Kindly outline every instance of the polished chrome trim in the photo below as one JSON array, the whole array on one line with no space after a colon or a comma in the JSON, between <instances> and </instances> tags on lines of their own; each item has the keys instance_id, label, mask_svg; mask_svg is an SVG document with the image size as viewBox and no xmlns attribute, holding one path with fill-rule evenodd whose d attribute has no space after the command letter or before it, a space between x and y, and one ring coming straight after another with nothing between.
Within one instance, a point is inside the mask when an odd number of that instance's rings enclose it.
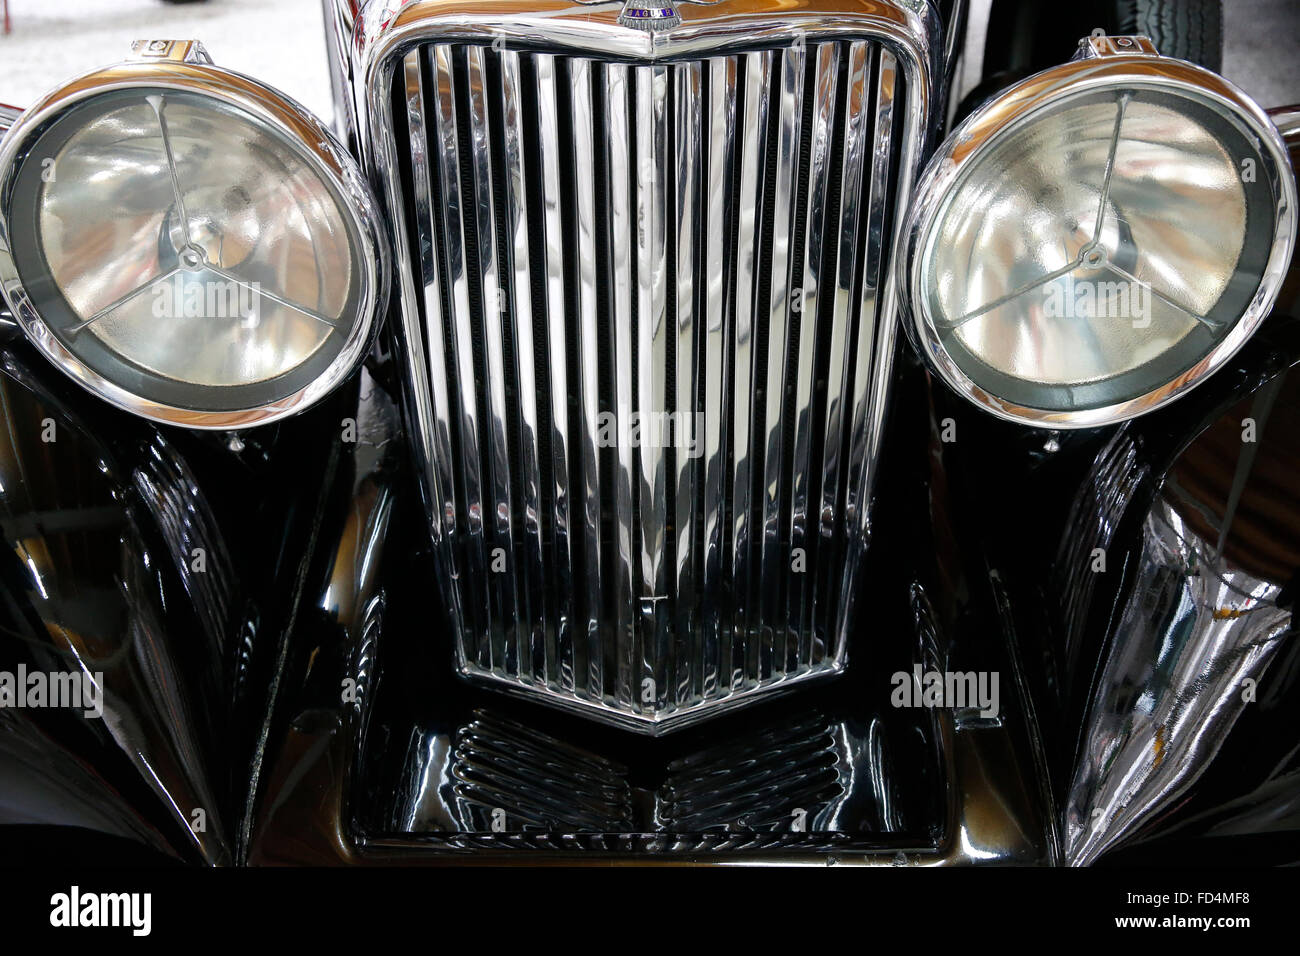
<instances>
[{"instance_id":1,"label":"polished chrome trim","mask_svg":"<svg viewBox=\"0 0 1300 956\"><path fill-rule=\"evenodd\" d=\"M1270 120L1278 130L1284 141L1295 136L1300 133L1300 105L1292 105L1284 107L1274 108L1267 111Z\"/></svg>"},{"instance_id":2,"label":"polished chrome trim","mask_svg":"<svg viewBox=\"0 0 1300 956\"><path fill-rule=\"evenodd\" d=\"M633 242L628 239L645 229L644 223L635 222L630 179L633 173L630 149L632 130L629 117L635 110L631 85L634 69L625 64L611 63L599 68L605 79L605 100L609 133L603 148L608 150L608 252L611 256L611 307L607 325L612 328L615 417L617 424L616 467L613 490L615 535L614 646L617 650L614 675L605 674L605 689L614 681L614 688L603 695L607 702L637 699L633 689L633 660L637 635L635 523L635 452L626 436L630 435L633 394L631 375L633 368Z\"/></svg>"},{"instance_id":3,"label":"polished chrome trim","mask_svg":"<svg viewBox=\"0 0 1300 956\"><path fill-rule=\"evenodd\" d=\"M207 65L211 65L213 61L205 46L198 40L140 39L132 42L129 60L155 61L166 60Z\"/></svg>"},{"instance_id":4,"label":"polished chrome trim","mask_svg":"<svg viewBox=\"0 0 1300 956\"><path fill-rule=\"evenodd\" d=\"M21 109L3 104L0 104L0 137L3 137L8 130L17 123L23 112Z\"/></svg>"},{"instance_id":5,"label":"polished chrome trim","mask_svg":"<svg viewBox=\"0 0 1300 956\"><path fill-rule=\"evenodd\" d=\"M852 381L845 491L845 504L842 517L848 528L843 574L845 591L854 569L862 558L870 539L870 502L878 451L878 432L882 429L889 384L887 375L878 374L874 381L868 371L873 367L889 369L888 356L893 355L895 326L893 310L896 299L889 285L890 270L877 244L867 243L859 303L860 314ZM887 156L892 147L895 102L894 93L898 64L890 53L881 52L876 70L875 131L871 143ZM873 169L867 196L867 235L883 232L888 200L888 177L879 163ZM891 254L897 257L899 238L897 223L902 219L899 208ZM847 626L850 616L841 614L842 626ZM913 148L912 143L904 143L904 150ZM901 167L910 171L910 163Z\"/></svg>"},{"instance_id":6,"label":"polished chrome trim","mask_svg":"<svg viewBox=\"0 0 1300 956\"><path fill-rule=\"evenodd\" d=\"M451 433L451 399L445 349L447 318L444 314L440 274L433 260L432 219L420 216L416 224L421 273L431 280L422 290L425 325L412 331L404 346L423 357L424 361L408 364L413 376L410 399L415 405L415 415L434 426L411 439L421 475L427 483L425 495L434 542L448 545L449 577L455 579L457 560L449 545L456 532L456 505L453 489ZM413 201L419 208L432 208L431 162L426 150L427 136L426 106L423 93L424 71L421 54L414 52L403 58L404 90L408 125L413 131ZM444 601L458 615L461 607L458 590L447 580L440 582ZM406 221L398 220L393 225L399 244L409 249ZM404 270L398 277L403 289L413 295L413 273Z\"/></svg>"},{"instance_id":7,"label":"polished chrome trim","mask_svg":"<svg viewBox=\"0 0 1300 956\"><path fill-rule=\"evenodd\" d=\"M560 687L573 690L578 657L577 603L574 588L572 539L575 532L571 508L572 484L569 473L570 438L568 401L570 390L566 358L568 332L565 321L564 259L559 161L560 157L555 57L540 55L535 58L535 76L538 93L538 131L541 168L535 172L540 185L543 214L544 304L533 303L544 315L548 363L535 371L539 388L549 395L550 461L546 465L551 476L551 487L543 489L551 503L552 550L545 556L555 574L556 588L544 598L550 605L545 619L548 673L553 673ZM581 377L572 386L581 389Z\"/></svg>"},{"instance_id":8,"label":"polished chrome trim","mask_svg":"<svg viewBox=\"0 0 1300 956\"><path fill-rule=\"evenodd\" d=\"M738 62L735 56L706 60L708 73L707 134L701 138L710 144L703 172L707 172L707 227L703 236L705 277L704 316L700 317L705 382L703 456L703 553L698 556L702 566L700 592L701 671L699 693L714 697L723 681L723 662L731 659L730 628L723 622L720 592L724 578L724 494L727 466L725 450L729 434L725 396L732 382L724 380L727 368L724 355L733 346L726 319L736 291L727 284L730 262L726 240L735 200L729 185L737 148L735 135ZM729 132L719 137L718 130Z\"/></svg>"},{"instance_id":9,"label":"polished chrome trim","mask_svg":"<svg viewBox=\"0 0 1300 956\"><path fill-rule=\"evenodd\" d=\"M598 274L596 248L598 227L594 190L578 189L573 200L579 262L577 269L579 383L580 430L570 441L577 442L581 460L581 475L570 476L570 491L577 483L582 493L582 552L586 558L583 600L584 617L575 617L574 645L586 663L584 684L601 699L606 681L598 614L604 590L603 573L606 549L601 534L600 500L613 492L601 486L598 445L600 373L598 351L600 330L604 323L599 313L598 287L608 287L606 276ZM594 182L596 159L594 85L603 81L603 75L584 61L576 60L569 65L569 77L574 91L572 117L576 171L575 182ZM564 305L558 302L553 327L564 328ZM553 154L557 163L564 161L562 149ZM567 406L567 396L559 396L560 404Z\"/></svg>"},{"instance_id":10,"label":"polished chrome trim","mask_svg":"<svg viewBox=\"0 0 1300 956\"><path fill-rule=\"evenodd\" d=\"M1132 592L1116 613L1108 647L1093 679L1061 825L1064 862L1072 867L1091 864L1106 851L1131 840L1160 813L1171 813L1209 768L1248 705L1242 687L1261 683L1293 634L1290 602L1280 601L1282 585L1255 576L1223 556L1222 543L1204 539L1182 512L1188 506L1166 490L1143 517L1141 545L1133 549ZM1223 534L1229 533L1231 516L1224 516Z\"/></svg>"},{"instance_id":11,"label":"polished chrome trim","mask_svg":"<svg viewBox=\"0 0 1300 956\"><path fill-rule=\"evenodd\" d=\"M21 330L8 305L2 294L0 294L0 337L6 340L18 334ZM0 103L0 143L8 131L18 120L22 114L22 110Z\"/></svg>"},{"instance_id":12,"label":"polished chrome trim","mask_svg":"<svg viewBox=\"0 0 1300 956\"><path fill-rule=\"evenodd\" d=\"M434 127L429 139L433 153L429 159L437 171L439 206L448 212L441 220L435 219L431 208L422 212L432 222L441 221L446 227L434 237L437 253L431 261L446 270L448 288L444 294L449 310L451 364L454 368L456 412L450 418L452 431L460 437L460 455L456 457L466 501L482 502L486 482L481 473L480 438L477 377L473 362L474 338L471 326L469 281L465 259L467 242L463 230L464 185L461 181L455 100L452 91L452 48L438 45L430 51L434 94ZM473 621L478 643L472 654L480 666L491 667L490 638L494 624L487 583L485 516L481 507L465 509L460 568L466 584L467 619ZM470 656L469 648L459 651L462 661Z\"/></svg>"},{"instance_id":13,"label":"polished chrome trim","mask_svg":"<svg viewBox=\"0 0 1300 956\"><path fill-rule=\"evenodd\" d=\"M831 169L834 147L833 139L839 75L839 48L833 43L816 47L815 88L813 95L810 161L806 202L803 277L797 290L791 290L799 307L791 311L799 319L798 358L792 413L793 446L784 457L791 459L789 548L811 554L818 513L810 510L810 502L817 500L821 471L812 460L814 433L819 427L835 441L838 436L825 409L819 423L814 416L816 359L819 342L829 340L831 353L842 339L822 329L822 299L834 291L830 281L837 271L833 261L825 274L827 251L838 252L835 243L849 238L835 228L842 225L831 209ZM776 616L778 627L784 618L787 643L793 635L796 645L792 654L787 647L782 657L798 661L812 659L817 632L811 617L811 600L817 584L814 574L785 575L785 612ZM861 168L863 153L850 156L855 165L849 168L850 178ZM854 123L851 105L845 119L846 129ZM849 46L850 53L862 44Z\"/></svg>"},{"instance_id":14,"label":"polished chrome trim","mask_svg":"<svg viewBox=\"0 0 1300 956\"><path fill-rule=\"evenodd\" d=\"M545 660L548 656L544 612L532 609L532 601L542 599L543 588L528 569L542 568L541 497L541 453L538 430L538 393L533 334L534 324L527 207L529 174L525 168L524 149L523 85L532 80L522 77L519 54L507 51L500 55L504 151L505 224L508 231L504 246L508 260L511 337L516 368L513 377L517 406L517 433L513 438L518 448L520 500L516 507L523 526L513 529L516 555L521 553L518 587L522 621L532 621L532 629L526 633L517 622L517 673L528 673L532 660Z\"/></svg>"},{"instance_id":15,"label":"polished chrome trim","mask_svg":"<svg viewBox=\"0 0 1300 956\"><path fill-rule=\"evenodd\" d=\"M463 16L452 3L411 5L357 41L372 132L366 139L396 221L426 218L437 224L432 262L454 283L471 267L438 237L471 229L478 242L501 227L501 281L515 280L498 342L493 317L483 317L484 382L465 367L447 383L452 399L492 393L497 366L514 393L527 392L507 356L526 314L537 321L537 428L550 439L542 565L516 546L509 559L532 564L550 604L524 607L524 591L503 589L479 618L456 612L462 673L523 696L648 733L679 727L772 691L841 671L860 575L844 568L844 555L862 556L873 467L843 465L845 443L863 455L876 451L895 340L874 330L893 323L892 290L876 271L893 247L899 219L886 214L906 193L923 144L933 93L937 28L928 17L889 4L800 2L779 15L723 3L724 17L683 8L683 28L648 42L610 24L604 7L589 7L579 17L556 3L504 20L506 4L488 3ZM389 145L421 130L393 128L390 65L377 50L463 60L462 70L425 78L445 107L425 128L444 179L496 169L498 183L472 207L450 199L453 182L430 207L405 195ZM639 408L703 412L700 457L628 441L631 414ZM536 76L536 95L522 113L523 162L541 158L516 191L506 106L489 105L487 128L456 112L476 97L506 102L513 71ZM453 433L466 436L456 467L500 468L500 444L476 447L476 435L511 434L529 412L479 399L487 419L453 420ZM483 637L497 628L487 618L509 611L525 627L553 621L557 659L525 661L523 642L505 665ZM461 483L453 499L464 516L521 513L501 504L533 477L525 460L535 440L524 436L502 493ZM453 570L463 597L496 588L499 575L484 575L483 549L497 543L460 529L438 551L462 556ZM785 547L820 536L832 543L815 573L790 585ZM416 279L403 290L402 319L409 337L421 338L420 277L430 263L406 260ZM529 221L531 312L507 257L521 263L517 214ZM612 448L597 441L605 408L619 425ZM412 383L428 379L428 357L411 347ZM414 402L415 432L433 429L428 403ZM479 248L469 283L495 262L493 250ZM621 59L602 41L618 37L634 54ZM823 400L819 383L823 365L838 389ZM791 309L795 288L808 306L796 322ZM434 11L417 24L403 19L415 7ZM464 345L457 334L451 346L463 365ZM453 304L458 320L476 306Z\"/></svg>"},{"instance_id":16,"label":"polished chrome trim","mask_svg":"<svg viewBox=\"0 0 1300 956\"><path fill-rule=\"evenodd\" d=\"M636 67L635 103L631 115L635 117L638 142L634 180L636 225L634 247L637 255L636 364L635 409L666 409L666 383L660 371L666 367L667 342L668 252L668 104L669 66ZM654 699L649 702L634 694L639 703L650 703L653 712L664 708L668 682L660 667L668 658L668 614L659 613L656 600L646 600L644 596L668 596L665 537L670 520L667 514L666 461L669 452L662 445L643 442L633 452L639 466L634 472L637 487L633 548L639 550L640 581L633 589L639 595L635 684L653 681Z\"/></svg>"},{"instance_id":17,"label":"polished chrome trim","mask_svg":"<svg viewBox=\"0 0 1300 956\"><path fill-rule=\"evenodd\" d=\"M754 321L761 304L756 301L758 241L764 213L766 144L769 134L769 96L776 53L771 51L746 54L740 150L739 214L737 224L735 281L734 340L732 357L735 386L731 394L733 450L730 506L733 514L732 557L729 579L734 592L735 618L728 648L732 653L721 690L733 692L754 687L757 682L760 649L750 622L757 620L757 589L752 568L755 537L762 532L753 528L752 494L756 436L751 420L753 408L743 397L753 394L757 376Z\"/></svg>"},{"instance_id":18,"label":"polished chrome trim","mask_svg":"<svg viewBox=\"0 0 1300 956\"><path fill-rule=\"evenodd\" d=\"M841 438L854 410L850 389L856 365L848 331L858 270L859 208L864 189L869 188L863 159L873 148L875 131L869 126L873 113L871 97L874 56L870 45L860 41L849 46L846 93L848 100L841 169L841 195L838 231L841 243L836 251L830 336L832 342L845 342L841 361L828 361L827 372L825 430L823 447L820 506L816 509L818 548L831 548L839 515L840 494L848 473ZM827 560L821 570L814 591L812 612L814 619L828 628L835 607L826 591L833 578L833 563ZM873 325L866 312L859 312L857 335L870 334Z\"/></svg>"},{"instance_id":19,"label":"polished chrome trim","mask_svg":"<svg viewBox=\"0 0 1300 956\"><path fill-rule=\"evenodd\" d=\"M906 246L897 258L897 280L908 291L904 298L909 332L932 368L959 394L999 418L1042 428L1071 429L1103 426L1145 414L1176 400L1219 368L1243 345L1272 309L1290 263L1296 236L1297 187L1285 144L1268 116L1243 92L1223 78L1190 63L1145 52L1133 55L1099 51L1095 44L1088 47L1093 54L1029 77L979 108L950 134L930 161L919 185L907 226ZM1162 90L1196 98L1241 121L1257 137L1267 177L1278 200L1271 253L1254 298L1233 329L1196 365L1173 380L1136 398L1092 409L1065 412L1017 405L985 391L965 374L944 347L921 287L921 255L946 196L968 169L999 141L1004 133L1036 111L1070 96L1101 89L1121 90L1140 88Z\"/></svg>"},{"instance_id":20,"label":"polished chrome trim","mask_svg":"<svg viewBox=\"0 0 1300 956\"><path fill-rule=\"evenodd\" d=\"M266 424L303 411L331 391L355 370L368 350L387 301L390 258L387 237L375 200L353 159L325 125L294 100L242 74L193 60L150 59L125 62L82 75L42 98L26 111L0 142L0 290L29 340L55 365L89 391L119 408L155 421L198 429L228 430ZM17 272L10 244L31 241L31 237L14 235L9 202L19 166L36 139L49 123L80 103L109 92L141 87L184 91L208 97L248 113L303 149L303 155L345 201L341 211L350 218L361 246L361 279L360 316L338 356L318 378L291 395L271 404L236 411L212 412L175 407L141 398L103 377L72 354L46 325Z\"/></svg>"},{"instance_id":21,"label":"polished chrome trim","mask_svg":"<svg viewBox=\"0 0 1300 956\"><path fill-rule=\"evenodd\" d=\"M675 233L677 274L668 280L677 284L673 294L675 304L674 359L675 376L673 406L680 413L694 415L700 407L698 392L704 337L698 323L708 315L696 316L696 304L702 217L700 187L706 136L702 135L704 64L698 61L673 66L677 109L674 117L673 144L677 154L667 162L674 166L675 201L671 204L669 221L678 224ZM671 622L674 634L697 634L703 626L697 617L700 594L698 568L702 561L694 546L699 522L696 503L702 478L700 461L679 448L675 450L675 567L667 569L673 577L674 611ZM684 640L671 648L671 700L688 701L696 692L694 683L703 681L699 666L684 652L694 645ZM694 441L704 442L704 435L694 435Z\"/></svg>"},{"instance_id":22,"label":"polished chrome trim","mask_svg":"<svg viewBox=\"0 0 1300 956\"><path fill-rule=\"evenodd\" d=\"M902 55L909 92L909 120L921 135L928 133L939 94L944 43L939 19L929 4L891 0L725 0L705 6L692 5L681 8L682 25L666 33L650 33L621 26L617 21L621 6L616 0L587 6L568 0L477 0L410 0L394 11L389 3L373 0L367 3L355 22L352 55L358 129L370 129L372 136L360 138L365 158L378 166L384 141L376 134L391 133L393 121L385 98L395 62L415 44L433 39L441 43L519 42L557 53L613 59L648 60L714 56L769 45L786 45L794 35L809 42L872 36Z\"/></svg>"},{"instance_id":23,"label":"polished chrome trim","mask_svg":"<svg viewBox=\"0 0 1300 956\"><path fill-rule=\"evenodd\" d=\"M767 302L758 302L759 312L767 312L766 369L755 369L763 388L763 430L760 435L763 479L760 504L759 548L756 613L759 630L750 636L750 646L760 654L759 660L770 656L773 675L782 675L785 668L784 628L780 619L780 594L790 575L790 558L781 553L781 509L785 490L782 486L788 448L784 448L785 424L783 410L788 386L786 375L788 335L795 299L792 277L795 259L796 189L802 175L800 151L802 136L806 44L780 51L779 85L775 88L776 130L776 168L791 175L778 177L773 202L773 230L770 246L770 290ZM749 672L756 677L761 671L761 663Z\"/></svg>"},{"instance_id":24,"label":"polished chrome trim","mask_svg":"<svg viewBox=\"0 0 1300 956\"><path fill-rule=\"evenodd\" d=\"M469 182L462 180L460 188L470 214L465 221L473 226L473 240L467 237L466 250L477 259L477 281L466 327L472 329L466 342L467 349L484 348L486 368L475 370L474 382L484 399L481 414L486 427L483 483L486 495L480 499L486 525L485 542L490 558L486 582L490 607L489 671L506 676L508 631L518 625L517 576L512 523L513 500L509 479L509 461L503 344L504 336L503 319L510 309L499 272L492 170L493 156L488 127L487 80L482 47L472 47L462 50L452 49L452 57L465 56L466 95L456 97L457 106L467 104L469 143L460 142L456 158L464 176L465 166L459 159L468 154Z\"/></svg>"},{"instance_id":25,"label":"polished chrome trim","mask_svg":"<svg viewBox=\"0 0 1300 956\"><path fill-rule=\"evenodd\" d=\"M357 131L355 106L353 98L351 46L357 13L357 6L363 0L320 0L325 37L326 58L330 84L333 109L332 123L336 134L343 142L355 147Z\"/></svg>"},{"instance_id":26,"label":"polished chrome trim","mask_svg":"<svg viewBox=\"0 0 1300 956\"><path fill-rule=\"evenodd\" d=\"M953 0L945 28L944 54L945 68L945 75L949 84L951 83L957 61L962 52L961 47L965 37L969 8L968 0ZM950 87L946 92L949 98L954 94Z\"/></svg>"}]
</instances>

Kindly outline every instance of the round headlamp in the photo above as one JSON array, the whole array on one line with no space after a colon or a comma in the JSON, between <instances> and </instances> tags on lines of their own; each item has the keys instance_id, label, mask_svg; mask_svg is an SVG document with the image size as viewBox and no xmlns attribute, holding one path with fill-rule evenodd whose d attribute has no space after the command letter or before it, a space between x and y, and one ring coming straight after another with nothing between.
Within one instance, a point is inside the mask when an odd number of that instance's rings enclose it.
<instances>
[{"instance_id":1,"label":"round headlamp","mask_svg":"<svg viewBox=\"0 0 1300 956\"><path fill-rule=\"evenodd\" d=\"M192 427L230 429L260 424L300 411L337 385L364 357L380 306L386 263L372 198L352 160L324 126L293 101L242 75L214 67L204 57L195 60L135 60L82 77L41 100L9 131L0 150L0 284L27 337L58 366L100 397L149 419Z\"/></svg>"},{"instance_id":2,"label":"round headlamp","mask_svg":"<svg viewBox=\"0 0 1300 956\"><path fill-rule=\"evenodd\" d=\"M922 178L906 233L908 246L900 264L914 338L934 369L956 390L1002 418L1052 428L1089 427L1122 420L1158 408L1203 380L1239 348L1272 306L1294 245L1296 186L1281 138L1260 108L1224 80L1191 64L1147 54L1084 58L1030 78L993 99L962 123L942 145Z\"/></svg>"}]
</instances>

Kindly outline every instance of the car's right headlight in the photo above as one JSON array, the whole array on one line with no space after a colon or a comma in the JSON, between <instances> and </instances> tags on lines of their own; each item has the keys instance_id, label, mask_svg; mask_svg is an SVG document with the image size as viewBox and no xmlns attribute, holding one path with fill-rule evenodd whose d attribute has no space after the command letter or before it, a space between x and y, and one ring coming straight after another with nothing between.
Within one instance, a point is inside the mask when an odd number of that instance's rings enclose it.
<instances>
[{"instance_id":1,"label":"car's right headlight","mask_svg":"<svg viewBox=\"0 0 1300 956\"><path fill-rule=\"evenodd\" d=\"M124 63L73 81L29 109L6 137L0 155L0 280L17 319L33 343L77 381L112 403L154 420L201 428L230 429L267 422L301 410L332 388L356 366L367 347L384 292L385 256L372 199L350 157L305 109L250 79L215 67L202 55L181 61L164 57Z\"/></svg>"},{"instance_id":2,"label":"car's right headlight","mask_svg":"<svg viewBox=\"0 0 1300 956\"><path fill-rule=\"evenodd\" d=\"M902 275L915 338L934 369L958 391L1001 418L1053 428L1087 427L1118 421L1160 407L1204 379L1237 350L1272 307L1295 242L1297 188L1282 140L1261 109L1226 81L1191 64L1154 55L1144 37L1092 39L1092 55L1032 77L995 98L962 123L941 147L918 187Z\"/></svg>"}]
</instances>

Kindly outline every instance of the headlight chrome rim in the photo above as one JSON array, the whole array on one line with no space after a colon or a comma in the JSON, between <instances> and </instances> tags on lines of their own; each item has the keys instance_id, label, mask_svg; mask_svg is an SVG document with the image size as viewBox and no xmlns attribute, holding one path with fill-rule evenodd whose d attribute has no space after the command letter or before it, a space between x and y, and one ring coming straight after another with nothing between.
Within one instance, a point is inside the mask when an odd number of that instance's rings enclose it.
<instances>
[{"instance_id":1,"label":"headlight chrome rim","mask_svg":"<svg viewBox=\"0 0 1300 956\"><path fill-rule=\"evenodd\" d=\"M377 334L388 296L390 256L379 208L355 161L327 126L291 98L244 74L207 63L172 60L131 60L82 74L39 100L0 138L0 291L26 337L46 358L93 394L119 408L156 422L200 430L230 431L268 424L304 411L342 383L359 366ZM296 146L326 184L344 200L339 207L357 241L360 288L357 315L338 354L318 376L286 396L255 407L218 411L187 408L138 396L92 368L67 347L46 322L18 272L12 245L25 239L14 235L11 219L14 186L25 159L47 128L76 107L104 94L150 88L208 97L242 112Z\"/></svg>"},{"instance_id":2,"label":"headlight chrome rim","mask_svg":"<svg viewBox=\"0 0 1300 956\"><path fill-rule=\"evenodd\" d=\"M1297 192L1295 178L1283 139L1262 108L1229 81L1194 64L1162 56L1132 55L1076 60L1032 76L994 97L965 119L939 146L921 177L904 229L904 243L896 262L898 287L907 291L900 304L907 333L930 365L955 391L998 418L1034 427L1065 430L1101 427L1144 415L1176 400L1227 362L1241 348L1267 316L1280 291L1295 246ZM984 157L1001 136L1064 99L1123 88L1170 92L1199 100L1241 122L1254 137L1264 165L1258 175L1270 185L1276 200L1271 248L1258 287L1240 318L1200 360L1172 379L1137 397L1095 407L1066 410L1040 408L1016 403L991 393L965 372L949 352L929 309L921 257L950 195L969 170Z\"/></svg>"}]
</instances>

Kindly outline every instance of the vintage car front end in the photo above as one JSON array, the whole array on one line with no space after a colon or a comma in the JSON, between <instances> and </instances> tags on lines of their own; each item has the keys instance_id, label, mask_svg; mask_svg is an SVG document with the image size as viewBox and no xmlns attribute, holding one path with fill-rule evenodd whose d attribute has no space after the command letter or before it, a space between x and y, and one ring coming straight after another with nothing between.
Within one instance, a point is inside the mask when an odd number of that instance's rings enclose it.
<instances>
[{"instance_id":1,"label":"vintage car front end","mask_svg":"<svg viewBox=\"0 0 1300 956\"><path fill-rule=\"evenodd\" d=\"M1295 126L1205 68L1160 54L1148 37L1093 34L1061 50L1063 63L999 91L947 130L965 3L858 0L668 2L325 0L334 122L215 62L196 40L142 40L125 61L76 78L24 111L0 116L0 277L5 299L0 497L9 552L0 670L63 664L99 676L104 718L6 710L0 761L15 798L0 801L0 823L105 834L163 855L210 863L419 863L454 859L1073 864L1226 814L1239 795L1220 782L1200 819L1170 813L1233 757L1239 680L1263 680L1290 626L1288 509L1273 540L1228 546L1257 462L1287 461L1289 435L1224 449L1205 439L1244 400L1277 401L1294 360ZM1237 483L1174 497L1222 458ZM1279 664L1273 700L1297 693ZM1295 793L1276 771L1258 786Z\"/></svg>"}]
</instances>

